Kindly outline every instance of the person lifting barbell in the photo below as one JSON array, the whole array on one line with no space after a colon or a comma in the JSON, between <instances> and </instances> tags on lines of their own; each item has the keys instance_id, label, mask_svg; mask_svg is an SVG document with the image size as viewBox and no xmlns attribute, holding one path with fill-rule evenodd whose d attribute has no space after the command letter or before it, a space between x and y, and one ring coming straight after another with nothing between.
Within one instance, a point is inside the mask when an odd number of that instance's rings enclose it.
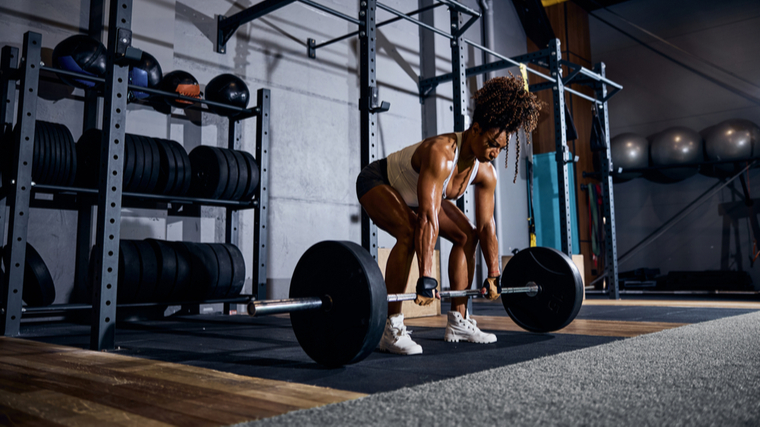
<instances>
[{"instance_id":1,"label":"person lifting barbell","mask_svg":"<svg viewBox=\"0 0 760 427\"><path fill-rule=\"evenodd\" d=\"M535 129L541 105L536 96L528 92L522 78L511 76L490 79L473 96L475 107L472 126L465 131L434 136L396 152L365 167L357 177L357 196L362 207L375 224L397 239L390 253L386 269L385 280L388 294L404 292L415 252L418 259L419 277L415 303L426 306L439 297L436 290L438 283L433 277L433 257L435 244L439 235L453 243L449 258L448 271L452 290L462 290L471 286L474 276L476 248L480 242L489 274L481 289L489 300L500 296L500 266L494 216L494 195L497 185L496 172L492 163L502 150L508 150L509 138L522 127L527 134ZM444 337L445 341L496 342L496 335L481 332L466 310L467 297L452 298ZM422 353L422 347L411 339L404 325L400 302L389 302L387 322L378 350L407 355ZM475 227L453 201L463 196L468 184L475 187L476 222ZM517 139L515 181L519 170L519 135Z\"/></svg>"}]
</instances>

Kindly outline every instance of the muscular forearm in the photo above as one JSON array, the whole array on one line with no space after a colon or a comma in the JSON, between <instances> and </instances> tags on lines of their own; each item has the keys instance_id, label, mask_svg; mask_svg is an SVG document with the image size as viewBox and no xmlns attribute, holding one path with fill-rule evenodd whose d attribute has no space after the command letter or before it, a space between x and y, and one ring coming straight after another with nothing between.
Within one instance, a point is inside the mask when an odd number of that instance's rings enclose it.
<instances>
[{"instance_id":1,"label":"muscular forearm","mask_svg":"<svg viewBox=\"0 0 760 427\"><path fill-rule=\"evenodd\" d=\"M491 223L482 228L478 231L481 244L481 248L488 270L489 276L494 277L500 274L499 252L498 245L498 241L496 235L495 225L492 221Z\"/></svg>"},{"instance_id":2,"label":"muscular forearm","mask_svg":"<svg viewBox=\"0 0 760 427\"><path fill-rule=\"evenodd\" d=\"M436 217L420 214L417 226L415 232L415 248L418 260L420 271L420 276L434 277L433 266L433 257L435 246L439 232L439 225Z\"/></svg>"}]
</instances>

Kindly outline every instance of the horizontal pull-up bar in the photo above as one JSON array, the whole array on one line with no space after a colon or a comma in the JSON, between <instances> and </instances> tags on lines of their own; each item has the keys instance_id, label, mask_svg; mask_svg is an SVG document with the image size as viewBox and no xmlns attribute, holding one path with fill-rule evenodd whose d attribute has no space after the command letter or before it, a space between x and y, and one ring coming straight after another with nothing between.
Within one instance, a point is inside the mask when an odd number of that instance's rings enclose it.
<instances>
[{"instance_id":1,"label":"horizontal pull-up bar","mask_svg":"<svg viewBox=\"0 0 760 427\"><path fill-rule=\"evenodd\" d=\"M311 47L311 48L315 50L359 34L359 31L353 32ZM414 11L407 13L406 16L412 16L445 5L445 3L437 3L432 5L418 9ZM379 28L386 25L397 22L403 18L400 17L396 17L389 20L378 23L376 27Z\"/></svg>"},{"instance_id":2,"label":"horizontal pull-up bar","mask_svg":"<svg viewBox=\"0 0 760 427\"><path fill-rule=\"evenodd\" d=\"M479 12L472 9L456 1L452 0L438 0L442 3L460 12L465 13L472 16L476 18L480 18L482 16Z\"/></svg>"},{"instance_id":3,"label":"horizontal pull-up bar","mask_svg":"<svg viewBox=\"0 0 760 427\"><path fill-rule=\"evenodd\" d=\"M297 0L304 4L308 5L332 15L338 17L347 21L355 24L359 26L364 26L363 22L355 18L353 18L340 12L334 10L309 0Z\"/></svg>"},{"instance_id":4,"label":"horizontal pull-up bar","mask_svg":"<svg viewBox=\"0 0 760 427\"><path fill-rule=\"evenodd\" d=\"M571 76L573 77L578 74L582 74L596 81L609 85L618 90L622 89L622 86L580 65L571 62L566 60L560 60L560 64L568 67L574 70ZM572 78L568 78L567 81L572 80Z\"/></svg>"},{"instance_id":5,"label":"horizontal pull-up bar","mask_svg":"<svg viewBox=\"0 0 760 427\"><path fill-rule=\"evenodd\" d=\"M399 17L400 18L416 24L417 25L428 30L432 31L449 39L453 39L455 37L443 31L430 25L424 23L416 19L410 17L403 13L381 3L377 3L377 7L385 10Z\"/></svg>"}]
</instances>

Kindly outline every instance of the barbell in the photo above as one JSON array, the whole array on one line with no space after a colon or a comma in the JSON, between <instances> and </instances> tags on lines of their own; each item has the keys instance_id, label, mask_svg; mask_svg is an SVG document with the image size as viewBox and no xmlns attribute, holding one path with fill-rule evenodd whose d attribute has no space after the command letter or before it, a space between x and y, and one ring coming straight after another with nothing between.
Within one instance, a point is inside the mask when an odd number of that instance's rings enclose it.
<instances>
[{"instance_id":1,"label":"barbell","mask_svg":"<svg viewBox=\"0 0 760 427\"><path fill-rule=\"evenodd\" d=\"M384 279L377 262L365 249L353 242L341 241L323 241L309 248L300 259L293 273L288 299L251 301L248 306L249 315L258 316L289 312L293 329L300 346L316 362L329 367L336 367L359 362L368 356L377 346L383 333L387 316L387 302L415 300L416 294L387 294ZM515 323L528 331L544 333L558 330L568 325L579 312L583 297L583 286L580 273L570 257L554 248L532 247L517 252L506 265L501 277L502 303L508 314ZM440 291L441 298L482 296L479 290Z\"/></svg>"}]
</instances>

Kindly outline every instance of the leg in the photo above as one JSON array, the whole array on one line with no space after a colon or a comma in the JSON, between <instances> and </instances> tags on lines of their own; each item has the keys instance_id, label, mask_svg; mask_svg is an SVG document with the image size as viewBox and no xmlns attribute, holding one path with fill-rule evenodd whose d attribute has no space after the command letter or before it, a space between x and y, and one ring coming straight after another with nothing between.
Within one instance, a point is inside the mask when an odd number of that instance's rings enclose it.
<instances>
[{"instance_id":1,"label":"leg","mask_svg":"<svg viewBox=\"0 0 760 427\"><path fill-rule=\"evenodd\" d=\"M441 212L439 216L440 235L453 243L452 249L450 254L448 270L452 290L462 290L471 287L474 275L476 250L478 242L477 232L463 212L452 202L447 200L442 201ZM465 317L467 298L452 298L451 305L451 310L460 312Z\"/></svg>"},{"instance_id":2,"label":"leg","mask_svg":"<svg viewBox=\"0 0 760 427\"><path fill-rule=\"evenodd\" d=\"M364 209L377 226L386 231L396 238L396 243L390 253L385 274L385 279L388 293L403 293L407 283L414 253L414 225L416 221L416 215L405 203L398 191L387 185L380 185L373 188L359 200ZM389 303L388 310L388 316L401 313L401 302Z\"/></svg>"}]
</instances>

